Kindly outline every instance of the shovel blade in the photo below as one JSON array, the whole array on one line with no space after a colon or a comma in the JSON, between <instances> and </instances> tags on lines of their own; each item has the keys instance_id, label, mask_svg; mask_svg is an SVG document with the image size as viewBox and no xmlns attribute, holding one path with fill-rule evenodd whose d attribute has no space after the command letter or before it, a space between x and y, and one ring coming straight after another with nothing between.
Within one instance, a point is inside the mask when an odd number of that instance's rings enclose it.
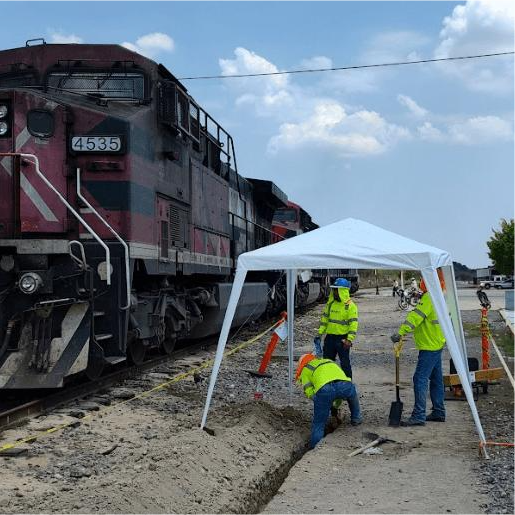
<instances>
[{"instance_id":1,"label":"shovel blade","mask_svg":"<svg viewBox=\"0 0 515 515\"><path fill-rule=\"evenodd\" d=\"M393 401L391 405L389 416L389 426L397 427L400 425L403 409L403 403L400 401Z\"/></svg>"}]
</instances>

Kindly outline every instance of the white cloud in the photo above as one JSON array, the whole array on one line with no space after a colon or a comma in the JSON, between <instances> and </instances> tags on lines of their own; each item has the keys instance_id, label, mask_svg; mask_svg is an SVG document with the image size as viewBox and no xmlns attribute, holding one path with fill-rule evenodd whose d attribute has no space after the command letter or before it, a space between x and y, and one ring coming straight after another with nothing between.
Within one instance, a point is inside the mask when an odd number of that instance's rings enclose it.
<instances>
[{"instance_id":1,"label":"white cloud","mask_svg":"<svg viewBox=\"0 0 515 515\"><path fill-rule=\"evenodd\" d=\"M286 75L273 75L271 76L227 79L226 86L234 91L237 96L236 104L241 106L247 104L253 105L257 110L257 114L262 115L272 114L277 107L284 107L293 103L293 93ZM256 74L263 73L274 73L280 71L275 65L263 57L242 47L237 47L234 52L235 59L218 59L222 75Z\"/></svg>"},{"instance_id":2,"label":"white cloud","mask_svg":"<svg viewBox=\"0 0 515 515\"><path fill-rule=\"evenodd\" d=\"M438 142L443 140L443 134L441 130L435 127L429 122L426 122L422 125L417 128L418 135L422 140Z\"/></svg>"},{"instance_id":3,"label":"white cloud","mask_svg":"<svg viewBox=\"0 0 515 515\"><path fill-rule=\"evenodd\" d=\"M175 46L174 40L166 34L158 32L154 32L142 36L137 39L135 43L128 42L124 42L120 45L128 49L150 58L154 57L161 52L171 52L174 50Z\"/></svg>"},{"instance_id":4,"label":"white cloud","mask_svg":"<svg viewBox=\"0 0 515 515\"><path fill-rule=\"evenodd\" d=\"M406 95L400 94L397 97L398 102L405 107L416 117L422 118L428 115L428 110L424 108L419 105L410 97Z\"/></svg>"},{"instance_id":5,"label":"white cloud","mask_svg":"<svg viewBox=\"0 0 515 515\"><path fill-rule=\"evenodd\" d=\"M496 116L479 116L470 118L463 122L453 124L449 126L449 134L453 142L470 145L474 145L493 142L513 141L513 124Z\"/></svg>"},{"instance_id":6,"label":"white cloud","mask_svg":"<svg viewBox=\"0 0 515 515\"><path fill-rule=\"evenodd\" d=\"M494 53L512 50L514 41L515 5L513 1L473 0L454 8L451 15L444 18L443 27L440 33L440 42L435 51L435 58L448 57L464 55L473 55L485 53ZM463 81L472 90L487 92L495 94L513 92L513 56L506 56L462 62L441 63L438 68L446 73Z\"/></svg>"},{"instance_id":7,"label":"white cloud","mask_svg":"<svg viewBox=\"0 0 515 515\"><path fill-rule=\"evenodd\" d=\"M61 30L50 30L50 42L55 44L60 43L64 44L77 43L83 43L83 39L75 34L68 34Z\"/></svg>"},{"instance_id":8,"label":"white cloud","mask_svg":"<svg viewBox=\"0 0 515 515\"><path fill-rule=\"evenodd\" d=\"M389 123L377 113L373 111L362 110L349 114L341 104L334 100L321 100L316 105L311 114L305 119L298 123L284 123L280 126L278 134L271 138L268 147L268 151L273 154L283 149L291 149L310 144L335 150L340 156L351 156L377 154L385 151L399 141L410 137L409 130Z\"/></svg>"},{"instance_id":9,"label":"white cloud","mask_svg":"<svg viewBox=\"0 0 515 515\"><path fill-rule=\"evenodd\" d=\"M461 121L455 121L447 124L439 128L427 121L422 125L417 128L417 135L421 140L442 143L458 145L479 145L500 142L508 142L513 141L513 123L497 116L490 115L488 116L481 116L471 117Z\"/></svg>"}]
</instances>

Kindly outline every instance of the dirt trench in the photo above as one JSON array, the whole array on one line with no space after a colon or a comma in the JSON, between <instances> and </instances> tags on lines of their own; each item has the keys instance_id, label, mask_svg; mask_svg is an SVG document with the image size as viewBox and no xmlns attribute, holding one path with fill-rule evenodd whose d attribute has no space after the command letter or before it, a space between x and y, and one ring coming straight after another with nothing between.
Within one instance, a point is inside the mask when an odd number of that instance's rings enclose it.
<instances>
[{"instance_id":1,"label":"dirt trench","mask_svg":"<svg viewBox=\"0 0 515 515\"><path fill-rule=\"evenodd\" d=\"M257 364L269 337L265 337L262 342L231 357L227 365L222 368L208 424L214 436L198 428L206 393L209 369L197 383L192 378L172 385L147 398L142 398L85 421L79 425L41 439L30 445L26 454L15 458L1 457L0 513L257 513L275 494L292 466L306 450L310 423L310 404L297 402L302 393L294 392L295 409L290 407L284 360L271 364L272 377L264 387L266 403L253 401L254 383L244 370ZM35 418L26 425L0 433L0 443L43 432L47 428L66 421L85 404L80 402L50 415ZM126 398L128 392L150 389L176 371L166 365L104 393L113 400ZM208 355L189 357L193 366Z\"/></svg>"}]
</instances>

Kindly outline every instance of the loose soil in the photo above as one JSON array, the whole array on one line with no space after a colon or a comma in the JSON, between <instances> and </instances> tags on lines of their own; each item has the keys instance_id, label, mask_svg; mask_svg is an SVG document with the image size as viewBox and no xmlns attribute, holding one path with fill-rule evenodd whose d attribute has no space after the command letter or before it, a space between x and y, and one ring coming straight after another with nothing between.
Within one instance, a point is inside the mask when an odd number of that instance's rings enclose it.
<instances>
[{"instance_id":1,"label":"loose soil","mask_svg":"<svg viewBox=\"0 0 515 515\"><path fill-rule=\"evenodd\" d=\"M297 388L291 393L286 381L287 365L283 343L270 367L272 378L263 383L264 402L254 402L255 381L244 370L257 368L268 337L224 361L208 421L212 435L198 429L210 371L155 392L152 396L131 402L29 445L26 455L0 459L2 478L0 485L0 513L248 513L257 511L295 513L327 512L400 513L493 512L513 512L513 452L507 449L492 450L490 463L477 459L477 439L466 402L448 402L448 422L417 429L391 429L386 426L390 402L394 399L391 345L388 338L405 315L390 297L357 296L360 313L360 339L352 351L355 380L359 388L365 423L357 429L349 425L347 408L342 409L343 424L314 451L304 454L309 436L312 405ZM38 432L144 390L210 357L207 350L162 367L76 405L71 405L0 435L0 443ZM513 397L504 380L487 395L480 398L478 405L488 438L504 440L513 434ZM309 350L322 307L318 306L296 319L298 351ZM345 458L349 451L366 442L364 431L386 434L401 443L382 445L383 454ZM407 344L402 359L403 398L407 414L413 405L410 380L417 357L412 344ZM258 328L251 328L237 336L235 344L255 334ZM478 355L479 338L470 338L470 355ZM479 313L467 313L473 319Z\"/></svg>"}]
</instances>

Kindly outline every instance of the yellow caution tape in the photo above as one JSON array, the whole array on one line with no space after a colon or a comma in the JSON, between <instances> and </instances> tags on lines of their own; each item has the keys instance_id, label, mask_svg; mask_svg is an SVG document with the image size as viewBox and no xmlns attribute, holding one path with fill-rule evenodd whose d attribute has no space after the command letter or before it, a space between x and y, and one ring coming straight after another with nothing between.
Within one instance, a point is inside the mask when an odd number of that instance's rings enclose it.
<instances>
[{"instance_id":1,"label":"yellow caution tape","mask_svg":"<svg viewBox=\"0 0 515 515\"><path fill-rule=\"evenodd\" d=\"M32 435L0 446L0 452L15 448L26 443L31 443L46 436L57 432L68 427L75 426L85 420L98 415L102 415L137 399L145 397L170 385L183 380L209 367L214 363L214 359L209 359L198 366L175 376L169 380L162 383L133 397L103 408L95 412L91 412L79 420L75 420L52 427L36 435ZM276 327L277 323L274 324L261 333L229 350L224 353L225 358L242 350L260 339Z\"/></svg>"}]
</instances>

